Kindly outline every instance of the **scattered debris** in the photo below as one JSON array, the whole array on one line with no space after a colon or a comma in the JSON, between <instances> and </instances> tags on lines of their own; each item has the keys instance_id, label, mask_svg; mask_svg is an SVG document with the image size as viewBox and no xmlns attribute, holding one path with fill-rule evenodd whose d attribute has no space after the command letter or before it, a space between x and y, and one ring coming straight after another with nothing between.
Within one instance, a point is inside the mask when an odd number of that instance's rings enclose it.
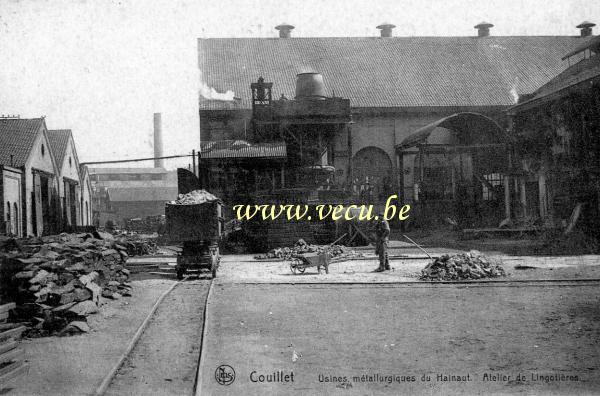
<instances>
[{"instance_id":1,"label":"scattered debris","mask_svg":"<svg viewBox=\"0 0 600 396\"><path fill-rule=\"evenodd\" d=\"M158 247L155 241L143 238L137 235L127 235L123 234L114 236L116 243L121 247L125 248L128 256L154 255L158 253Z\"/></svg>"},{"instance_id":2,"label":"scattered debris","mask_svg":"<svg viewBox=\"0 0 600 396\"><path fill-rule=\"evenodd\" d=\"M208 202L211 202L219 200L216 196L210 193L205 190L195 190L185 194L179 194L178 199L170 202L170 204L187 205L200 204Z\"/></svg>"},{"instance_id":3,"label":"scattered debris","mask_svg":"<svg viewBox=\"0 0 600 396\"><path fill-rule=\"evenodd\" d=\"M462 253L450 255L446 254L436 259L425 267L422 271L420 278L422 280L452 280L475 279L487 278L505 276L505 271L501 264L500 260L490 258L477 251L473 250L467 253Z\"/></svg>"},{"instance_id":4,"label":"scattered debris","mask_svg":"<svg viewBox=\"0 0 600 396\"><path fill-rule=\"evenodd\" d=\"M125 295L130 295L131 286L127 281L129 277L129 270L124 267L128 255L126 244L109 234L97 233L67 234L17 240L17 248L7 248L0 245L0 259L4 268L11 268L12 276L4 278L7 295L16 302L16 307L10 311L10 321L28 324L27 336L63 335L89 331L86 321L86 316L98 312L98 307L106 298L115 299Z\"/></svg>"},{"instance_id":5,"label":"scattered debris","mask_svg":"<svg viewBox=\"0 0 600 396\"><path fill-rule=\"evenodd\" d=\"M514 269L519 270L536 269L538 269L539 268L535 266L525 265L521 265L519 264L514 266Z\"/></svg>"},{"instance_id":6,"label":"scattered debris","mask_svg":"<svg viewBox=\"0 0 600 396\"><path fill-rule=\"evenodd\" d=\"M260 260L271 259L275 258L288 260L294 255L306 253L321 253L328 250L330 257L355 257L359 255L354 250L342 245L314 245L306 243L303 239L299 239L294 245L293 247L282 247L273 249L263 255L255 256L255 259Z\"/></svg>"}]
</instances>

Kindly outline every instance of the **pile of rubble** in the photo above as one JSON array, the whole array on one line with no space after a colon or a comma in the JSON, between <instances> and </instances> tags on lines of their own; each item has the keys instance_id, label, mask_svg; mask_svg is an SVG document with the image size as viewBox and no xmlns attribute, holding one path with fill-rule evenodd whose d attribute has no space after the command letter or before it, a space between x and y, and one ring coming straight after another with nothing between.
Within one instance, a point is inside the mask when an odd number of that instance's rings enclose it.
<instances>
[{"instance_id":1,"label":"pile of rubble","mask_svg":"<svg viewBox=\"0 0 600 396\"><path fill-rule=\"evenodd\" d=\"M177 199L169 202L171 204L184 205L203 204L201 203L212 202L220 199L205 190L195 190L185 194L179 194Z\"/></svg>"},{"instance_id":2,"label":"pile of rubble","mask_svg":"<svg viewBox=\"0 0 600 396\"><path fill-rule=\"evenodd\" d=\"M122 234L120 235L115 235L114 237L117 244L124 248L128 256L156 255L158 251L158 247L155 241L143 238L136 235L130 235Z\"/></svg>"},{"instance_id":3,"label":"pile of rubble","mask_svg":"<svg viewBox=\"0 0 600 396\"><path fill-rule=\"evenodd\" d=\"M12 277L4 280L7 295L18 304L11 312L11 321L29 324L28 336L60 335L88 331L86 316L97 312L100 305L109 299L119 299L125 296L131 296L131 286L128 282L129 270L123 267L128 256L127 248L114 239L110 234L96 233L92 234L62 234L54 236L21 240L12 240L0 247L3 268L11 268Z\"/></svg>"},{"instance_id":4,"label":"pile of rubble","mask_svg":"<svg viewBox=\"0 0 600 396\"><path fill-rule=\"evenodd\" d=\"M506 276L505 271L501 264L500 260L490 258L477 251L473 250L468 253L463 253L451 255L445 254L435 260L429 264L422 270L420 280L462 280L488 278Z\"/></svg>"},{"instance_id":5,"label":"pile of rubble","mask_svg":"<svg viewBox=\"0 0 600 396\"><path fill-rule=\"evenodd\" d=\"M294 245L293 247L282 247L273 249L263 255L254 256L256 257L254 258L260 260L276 258L285 260L292 258L295 254L312 253L320 253L327 251L332 258L337 257L349 257L356 256L356 252L343 245L314 245L306 243L303 239L299 239Z\"/></svg>"}]
</instances>

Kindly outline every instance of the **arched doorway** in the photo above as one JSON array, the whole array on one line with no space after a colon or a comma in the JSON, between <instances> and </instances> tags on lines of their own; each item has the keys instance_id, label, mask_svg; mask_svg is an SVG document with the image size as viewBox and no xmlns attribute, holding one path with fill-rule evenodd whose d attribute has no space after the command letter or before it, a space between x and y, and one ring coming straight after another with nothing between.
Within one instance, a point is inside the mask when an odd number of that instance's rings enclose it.
<instances>
[{"instance_id":1,"label":"arched doorway","mask_svg":"<svg viewBox=\"0 0 600 396\"><path fill-rule=\"evenodd\" d=\"M5 216L6 222L5 220L6 226L6 233L9 235L11 235L13 231L12 230L12 224L11 211L11 207L10 202L7 202L6 214Z\"/></svg>"},{"instance_id":2,"label":"arched doorway","mask_svg":"<svg viewBox=\"0 0 600 396\"><path fill-rule=\"evenodd\" d=\"M386 152L378 147L371 146L360 149L354 156L352 161L353 191L355 194L359 195L362 201L378 202L385 201L393 191L393 176L392 161Z\"/></svg>"},{"instance_id":3,"label":"arched doorway","mask_svg":"<svg viewBox=\"0 0 600 396\"><path fill-rule=\"evenodd\" d=\"M465 112L454 114L422 127L404 139L396 148L403 166L413 163L413 201L420 209L422 218L442 220L451 217L463 228L484 227L496 226L506 215L505 197L508 181L509 147L512 139L497 122L482 114Z\"/></svg>"},{"instance_id":4,"label":"arched doorway","mask_svg":"<svg viewBox=\"0 0 600 396\"><path fill-rule=\"evenodd\" d=\"M13 232L16 236L20 236L19 223L19 212L18 208L17 203L13 203L14 212L13 215L14 223L13 228Z\"/></svg>"}]
</instances>

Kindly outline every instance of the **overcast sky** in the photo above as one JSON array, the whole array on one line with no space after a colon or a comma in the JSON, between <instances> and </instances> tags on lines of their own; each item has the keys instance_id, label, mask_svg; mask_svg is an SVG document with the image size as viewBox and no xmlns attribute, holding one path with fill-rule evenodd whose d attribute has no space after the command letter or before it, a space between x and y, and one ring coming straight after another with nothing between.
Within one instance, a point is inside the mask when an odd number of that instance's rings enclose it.
<instances>
[{"instance_id":1,"label":"overcast sky","mask_svg":"<svg viewBox=\"0 0 600 396\"><path fill-rule=\"evenodd\" d=\"M188 153L199 145L198 107L199 72L197 61L197 37L275 37L278 33L272 28L283 21L296 26L292 36L376 36L380 32L374 27L383 22L395 23L395 36L436 35L466 36L475 35L474 25L484 20L494 24L492 35L578 35L576 25L585 20L600 23L600 9L597 0L472 1L334 0L264 1L235 0L157 1L88 1L0 0L0 113L34 117L45 115L49 129L73 129L81 162L152 156L152 113L162 112L165 155Z\"/></svg>"}]
</instances>

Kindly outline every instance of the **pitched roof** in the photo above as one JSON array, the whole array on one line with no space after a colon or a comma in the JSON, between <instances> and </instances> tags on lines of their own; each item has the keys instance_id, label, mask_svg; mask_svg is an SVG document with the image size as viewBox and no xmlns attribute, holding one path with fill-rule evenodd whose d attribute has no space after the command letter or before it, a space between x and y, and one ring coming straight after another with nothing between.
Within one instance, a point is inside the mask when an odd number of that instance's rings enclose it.
<instances>
[{"instance_id":1,"label":"pitched roof","mask_svg":"<svg viewBox=\"0 0 600 396\"><path fill-rule=\"evenodd\" d=\"M48 136L52 151L57 161L59 168L63 166L63 163L66 153L69 137L72 137L72 133L70 129L63 129L61 130L48 130Z\"/></svg>"},{"instance_id":2,"label":"pitched roof","mask_svg":"<svg viewBox=\"0 0 600 396\"><path fill-rule=\"evenodd\" d=\"M112 202L135 201L163 201L165 202L176 199L178 195L177 186L173 187L144 187L126 188L112 187L107 189L108 194Z\"/></svg>"},{"instance_id":3,"label":"pitched roof","mask_svg":"<svg viewBox=\"0 0 600 396\"><path fill-rule=\"evenodd\" d=\"M249 143L243 140L221 140L219 141L213 141L201 142L200 153L200 158L205 159L240 158L285 158L287 154L285 142L257 143Z\"/></svg>"},{"instance_id":4,"label":"pitched roof","mask_svg":"<svg viewBox=\"0 0 600 396\"><path fill-rule=\"evenodd\" d=\"M43 128L44 122L43 118L28 119L10 118L4 118L0 120L0 164L17 167L24 166L29 156L38 135ZM12 156L12 165L11 162L11 154Z\"/></svg>"},{"instance_id":5,"label":"pitched roof","mask_svg":"<svg viewBox=\"0 0 600 396\"><path fill-rule=\"evenodd\" d=\"M199 65L204 82L219 92L233 91L238 100L226 101L200 99L200 110L251 108L250 83L263 76L266 82L273 82L273 98L283 95L294 97L296 73L310 71L322 72L328 94L350 99L352 107L492 106L514 105L516 94L531 92L566 68L568 62L561 62L561 57L581 42L580 37L554 36L493 36L488 37L394 37L390 38L370 37L328 38L229 38L199 39Z\"/></svg>"}]
</instances>

